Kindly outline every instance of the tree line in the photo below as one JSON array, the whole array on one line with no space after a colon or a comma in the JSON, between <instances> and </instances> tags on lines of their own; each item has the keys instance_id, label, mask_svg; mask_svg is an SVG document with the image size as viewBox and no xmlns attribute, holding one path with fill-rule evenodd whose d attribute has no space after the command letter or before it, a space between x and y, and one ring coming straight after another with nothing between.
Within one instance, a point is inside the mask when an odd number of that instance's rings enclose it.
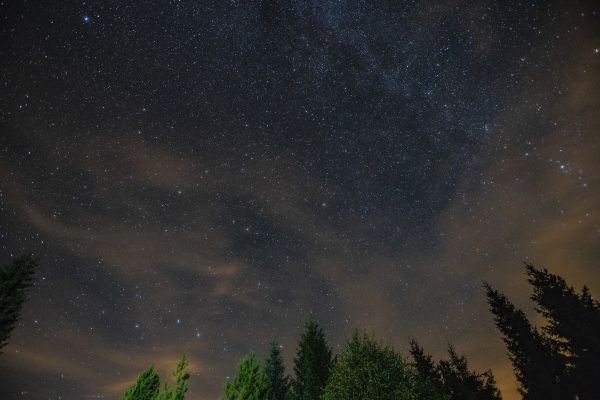
<instances>
[{"instance_id":1,"label":"tree line","mask_svg":"<svg viewBox=\"0 0 600 400\"><path fill-rule=\"evenodd\" d=\"M300 338L294 362L294 377L286 376L280 349L277 343L272 341L268 358L262 364L252 352L239 362L235 376L226 381L223 400L340 400L379 399L384 400L409 399L452 400L456 399L491 400L502 399L490 370L480 374L471 370L465 357L457 354L451 345L448 350L448 358L436 364L415 340L411 340L412 361L407 361L391 347L379 341L367 333L356 331L346 343L342 351L334 356L324 337L323 330L316 321L309 320Z\"/></svg>"},{"instance_id":2,"label":"tree line","mask_svg":"<svg viewBox=\"0 0 600 400\"><path fill-rule=\"evenodd\" d=\"M447 358L436 362L415 339L410 341L410 361L404 358L392 348L368 334L358 331L351 336L339 354L334 355L319 324L311 319L306 324L300 337L293 363L293 376L286 373L280 346L272 341L268 357L262 361L252 351L238 362L235 375L224 382L222 400L411 400L415 399L446 400L498 400L502 398L491 371L477 372L471 369L465 356L457 353L452 345L448 345ZM490 310L507 349L508 356L513 366L523 400L600 400L600 302L595 300L586 286L579 293L560 276L526 263L527 279L533 290L530 298L536 305L535 309L547 323L542 327L534 326L523 311L514 306L506 296L488 283L484 284ZM0 269L0 349L5 346L18 321L38 262L30 256L22 256ZM122 400L184 400L190 377L187 360L183 356L173 373L174 386L163 384L152 366L141 373L134 384L123 395Z\"/></svg>"},{"instance_id":3,"label":"tree line","mask_svg":"<svg viewBox=\"0 0 600 400\"><path fill-rule=\"evenodd\" d=\"M262 361L252 352L240 360L234 376L225 382L223 400L383 400L414 399L443 400L502 400L491 369L481 373L471 370L465 356L458 354L452 345L448 346L448 358L437 362L414 339L410 341L411 360L406 360L392 348L365 333L355 332L338 355L334 355L327 343L322 329L316 321L309 320L299 340L293 367L293 376L286 375L280 348L276 342L271 343L268 359ZM526 263L527 278L534 291L530 298L536 303L536 311L544 317L548 324L541 328L533 326L523 311L515 307L505 295L485 282L484 286L492 315L504 342L519 385L519 390L524 400L549 400L556 399L589 400L600 399L600 332L600 303L594 299L587 286L579 293L561 277Z\"/></svg>"}]
</instances>

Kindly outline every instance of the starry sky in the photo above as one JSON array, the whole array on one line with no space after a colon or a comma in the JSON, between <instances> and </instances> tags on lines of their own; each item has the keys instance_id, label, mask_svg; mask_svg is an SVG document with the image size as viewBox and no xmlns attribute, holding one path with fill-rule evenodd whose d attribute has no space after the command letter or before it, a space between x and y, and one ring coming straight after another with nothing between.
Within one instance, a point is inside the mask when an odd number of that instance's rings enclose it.
<instances>
[{"instance_id":1,"label":"starry sky","mask_svg":"<svg viewBox=\"0 0 600 400\"><path fill-rule=\"evenodd\" d=\"M320 323L336 352L355 328L367 329L405 353L409 338L415 337L438 358L449 341L467 355L475 369L493 368L506 400L518 399L512 371L486 303L481 281L490 281L536 320L524 275L523 260L547 267L578 287L586 283L595 295L600 292L600 162L600 5L591 1L536 1L515 2L443 0L434 2L344 0L308 1L74 1L0 1L0 262L28 251L40 258L40 267L21 321L0 358L0 394L3 399L117 398L141 370L154 363L162 375L170 371L184 352L193 366L190 399L217 399L237 360L251 349L264 356L269 340L279 339L289 369L299 333L311 312Z\"/></svg>"}]
</instances>

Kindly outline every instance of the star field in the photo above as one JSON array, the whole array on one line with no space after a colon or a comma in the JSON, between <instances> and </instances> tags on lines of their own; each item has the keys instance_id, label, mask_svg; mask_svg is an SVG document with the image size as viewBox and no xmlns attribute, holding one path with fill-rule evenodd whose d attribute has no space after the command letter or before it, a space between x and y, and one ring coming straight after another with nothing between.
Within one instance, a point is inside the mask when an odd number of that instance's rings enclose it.
<instances>
[{"instance_id":1,"label":"star field","mask_svg":"<svg viewBox=\"0 0 600 400\"><path fill-rule=\"evenodd\" d=\"M262 356L270 339L278 338L289 366L301 328L311 312L322 323L331 344L339 347L354 328L366 328L404 352L410 337L416 337L437 356L450 340L479 369L493 368L505 399L518 399L510 365L485 302L481 281L493 282L512 298L528 298L522 265L524 259L563 275L572 284L600 292L599 258L600 150L600 60L599 7L592 2L572 1L505 3L490 1L257 1L200 2L170 1L1 2L0 193L0 262L27 251L40 258L40 269L20 323L0 358L0 393L2 398L117 398L142 368L153 363L165 374L185 352L193 365L190 398L217 398L236 361L251 348ZM531 312L531 303L516 303Z\"/></svg>"}]
</instances>

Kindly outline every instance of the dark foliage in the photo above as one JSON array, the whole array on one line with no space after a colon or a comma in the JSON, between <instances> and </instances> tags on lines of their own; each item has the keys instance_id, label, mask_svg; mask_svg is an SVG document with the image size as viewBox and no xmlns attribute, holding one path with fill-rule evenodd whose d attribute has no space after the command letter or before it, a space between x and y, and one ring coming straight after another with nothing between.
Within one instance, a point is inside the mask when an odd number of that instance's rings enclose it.
<instances>
[{"instance_id":1,"label":"dark foliage","mask_svg":"<svg viewBox=\"0 0 600 400\"><path fill-rule=\"evenodd\" d=\"M451 345L448 349L449 359L440 361L437 366L434 362L431 355L426 354L421 346L413 339L410 343L410 352L414 360L413 364L422 380L431 384L444 393L452 400L500 400L501 396L493 376L492 372L488 370L483 373L474 372L469 369L467 360L464 355L458 355Z\"/></svg>"},{"instance_id":2,"label":"dark foliage","mask_svg":"<svg viewBox=\"0 0 600 400\"><path fill-rule=\"evenodd\" d=\"M270 347L270 353L265 363L265 371L268 383L271 389L272 400L286 400L289 396L289 380L285 373L285 369L280 347L277 342L271 342Z\"/></svg>"},{"instance_id":3,"label":"dark foliage","mask_svg":"<svg viewBox=\"0 0 600 400\"><path fill-rule=\"evenodd\" d=\"M295 377L292 382L292 392L294 400L319 400L329 377L332 358L332 352L325 340L324 334L321 328L315 321L311 320L305 325L305 331L301 336L298 347L296 356L294 360L294 367Z\"/></svg>"},{"instance_id":4,"label":"dark foliage","mask_svg":"<svg viewBox=\"0 0 600 400\"><path fill-rule=\"evenodd\" d=\"M11 334L20 318L22 307L27 298L27 289L32 285L34 273L38 265L37 260L30 256L25 255L15 259L11 264L3 266L0 270L0 349L6 345Z\"/></svg>"},{"instance_id":5,"label":"dark foliage","mask_svg":"<svg viewBox=\"0 0 600 400\"><path fill-rule=\"evenodd\" d=\"M410 341L410 354L412 355L414 362L413 364L422 379L435 385L440 388L443 386L441 376L437 367L431 355L425 353L423 348L418 343L415 338Z\"/></svg>"},{"instance_id":6,"label":"dark foliage","mask_svg":"<svg viewBox=\"0 0 600 400\"><path fill-rule=\"evenodd\" d=\"M188 382L190 375L187 369L188 363L184 355L179 362L173 374L175 381L175 385L172 389L168 384L164 384L162 390L160 379L153 366L141 373L134 384L124 393L122 400L184 400L186 394L188 390Z\"/></svg>"},{"instance_id":7,"label":"dark foliage","mask_svg":"<svg viewBox=\"0 0 600 400\"><path fill-rule=\"evenodd\" d=\"M445 391L449 394L452 400L501 400L501 395L495 383L492 372L488 370L484 373L480 374L469 369L467 359L463 354L459 356L450 344L448 350L449 359L440 361L438 367Z\"/></svg>"},{"instance_id":8,"label":"dark foliage","mask_svg":"<svg viewBox=\"0 0 600 400\"><path fill-rule=\"evenodd\" d=\"M580 295L561 277L550 273L546 269L538 270L532 265L526 264L529 283L533 286L533 294L531 298L539 306L535 309L546 318L548 324L543 330L548 338L553 341L560 350L567 358L569 369L569 383L572 393L576 394L580 399L600 399L600 368L598 364L600 360L600 303L592 298L588 288L584 287Z\"/></svg>"},{"instance_id":9,"label":"dark foliage","mask_svg":"<svg viewBox=\"0 0 600 400\"><path fill-rule=\"evenodd\" d=\"M598 302L593 299L586 287L581 294L577 294L562 278L545 270L537 270L533 265L526 265L528 279L534 290L532 298L537 304L536 310L546 318L548 325L541 330L532 326L524 313L516 308L503 294L486 284L488 300L498 328L501 332L517 377L524 399L579 399L583 400L600 398L597 380L600 376L597 365L599 357L600 308Z\"/></svg>"},{"instance_id":10,"label":"dark foliage","mask_svg":"<svg viewBox=\"0 0 600 400\"><path fill-rule=\"evenodd\" d=\"M330 377L323 394L322 400L361 400L365 399L392 400L426 399L431 400L447 400L446 396L430 384L426 384L418 378L418 374L403 358L390 347L380 343L367 334L355 333L345 346L341 354L337 356Z\"/></svg>"},{"instance_id":11,"label":"dark foliage","mask_svg":"<svg viewBox=\"0 0 600 400\"><path fill-rule=\"evenodd\" d=\"M125 393L122 398L122 400L152 400L156 399L159 393L160 385L160 378L152 366L139 375L134 385L131 386Z\"/></svg>"}]
</instances>

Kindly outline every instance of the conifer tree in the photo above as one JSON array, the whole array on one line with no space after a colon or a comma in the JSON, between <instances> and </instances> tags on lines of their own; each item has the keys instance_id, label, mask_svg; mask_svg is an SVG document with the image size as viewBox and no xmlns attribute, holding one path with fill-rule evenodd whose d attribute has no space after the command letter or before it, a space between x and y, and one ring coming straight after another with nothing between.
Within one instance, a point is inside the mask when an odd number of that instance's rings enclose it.
<instances>
[{"instance_id":1,"label":"conifer tree","mask_svg":"<svg viewBox=\"0 0 600 400\"><path fill-rule=\"evenodd\" d=\"M503 339L507 347L509 358L512 362L516 377L520 385L520 391L525 400L551 399L573 399L569 392L565 358L560 352L555 342L543 336L535 327L531 326L524 312L516 308L504 295L487 284L485 284L489 304L494 315L496 325L503 335Z\"/></svg>"},{"instance_id":2,"label":"conifer tree","mask_svg":"<svg viewBox=\"0 0 600 400\"><path fill-rule=\"evenodd\" d=\"M422 347L413 339L410 343L410 352L414 360L413 364L422 379L432 384L447 395L450 400L500 400L501 396L491 371L487 371L480 374L476 372L469 370L467 359L464 355L459 356L450 344L448 349L449 359L440 361L437 366L430 355L425 353Z\"/></svg>"},{"instance_id":3,"label":"conifer tree","mask_svg":"<svg viewBox=\"0 0 600 400\"><path fill-rule=\"evenodd\" d=\"M188 390L188 381L190 377L190 373L187 369L188 363L185 354L179 362L175 370L172 374L175 380L175 385L172 389L166 382L157 400L183 400Z\"/></svg>"},{"instance_id":4,"label":"conifer tree","mask_svg":"<svg viewBox=\"0 0 600 400\"><path fill-rule=\"evenodd\" d=\"M269 399L271 395L271 391L268 383L267 376L264 370L253 353L250 353L239 362L236 375L231 379L226 382L225 389L225 394L222 400L262 400Z\"/></svg>"},{"instance_id":5,"label":"conifer tree","mask_svg":"<svg viewBox=\"0 0 600 400\"><path fill-rule=\"evenodd\" d=\"M134 384L123 395L122 400L184 400L186 394L188 389L188 382L190 375L187 369L188 365L185 355L179 362L173 374L176 382L174 387L172 388L166 383L161 390L160 379L153 366L141 373Z\"/></svg>"},{"instance_id":6,"label":"conifer tree","mask_svg":"<svg viewBox=\"0 0 600 400\"><path fill-rule=\"evenodd\" d=\"M122 398L122 400L152 400L156 399L159 393L160 385L160 379L153 366L152 366L140 374L137 379L135 384L130 387L125 393Z\"/></svg>"},{"instance_id":7,"label":"conifer tree","mask_svg":"<svg viewBox=\"0 0 600 400\"><path fill-rule=\"evenodd\" d=\"M414 360L413 364L422 379L433 384L437 387L442 387L441 377L438 369L433 360L431 355L425 353L423 348L418 343L415 339L411 339L410 344L410 353Z\"/></svg>"},{"instance_id":8,"label":"conifer tree","mask_svg":"<svg viewBox=\"0 0 600 400\"><path fill-rule=\"evenodd\" d=\"M306 323L305 330L300 339L296 356L294 360L294 370L295 376L292 382L292 391L294 400L319 400L329 377L330 369L332 361L332 353L325 340L323 331L316 321L312 320Z\"/></svg>"},{"instance_id":9,"label":"conifer tree","mask_svg":"<svg viewBox=\"0 0 600 400\"><path fill-rule=\"evenodd\" d=\"M584 287L581 294L576 293L573 287L569 287L564 279L557 275L549 273L546 269L539 270L530 264L526 265L529 284L533 286L532 300L538 304L537 310L546 318L548 324L543 331L550 337L556 340L557 345L568 358L568 363L571 367L569 380L573 393L577 394L581 400L592 399L600 399L600 369L598 365L600 358L600 303L592 298L588 288Z\"/></svg>"},{"instance_id":10,"label":"conifer tree","mask_svg":"<svg viewBox=\"0 0 600 400\"><path fill-rule=\"evenodd\" d=\"M481 392L482 394L481 399L496 399L500 400L502 398L493 374L491 370L483 372L482 377L484 381L484 386Z\"/></svg>"},{"instance_id":11,"label":"conifer tree","mask_svg":"<svg viewBox=\"0 0 600 400\"><path fill-rule=\"evenodd\" d=\"M438 367L445 391L449 394L451 400L501 400L501 395L495 383L492 372L488 370L482 374L470 370L468 366L468 362L465 356L457 354L453 346L449 345L448 348L449 359L440 361Z\"/></svg>"},{"instance_id":12,"label":"conifer tree","mask_svg":"<svg viewBox=\"0 0 600 400\"><path fill-rule=\"evenodd\" d=\"M38 265L38 261L30 256L25 255L15 259L12 263L4 266L0 270L0 349L6 345L11 334L20 318L22 307L27 298L27 289L32 285L34 272Z\"/></svg>"},{"instance_id":13,"label":"conifer tree","mask_svg":"<svg viewBox=\"0 0 600 400\"><path fill-rule=\"evenodd\" d=\"M270 353L265 363L265 371L269 385L271 389L272 400L285 400L290 396L288 395L289 389L289 379L285 374L285 370L280 348L277 342L273 341L270 345Z\"/></svg>"}]
</instances>

